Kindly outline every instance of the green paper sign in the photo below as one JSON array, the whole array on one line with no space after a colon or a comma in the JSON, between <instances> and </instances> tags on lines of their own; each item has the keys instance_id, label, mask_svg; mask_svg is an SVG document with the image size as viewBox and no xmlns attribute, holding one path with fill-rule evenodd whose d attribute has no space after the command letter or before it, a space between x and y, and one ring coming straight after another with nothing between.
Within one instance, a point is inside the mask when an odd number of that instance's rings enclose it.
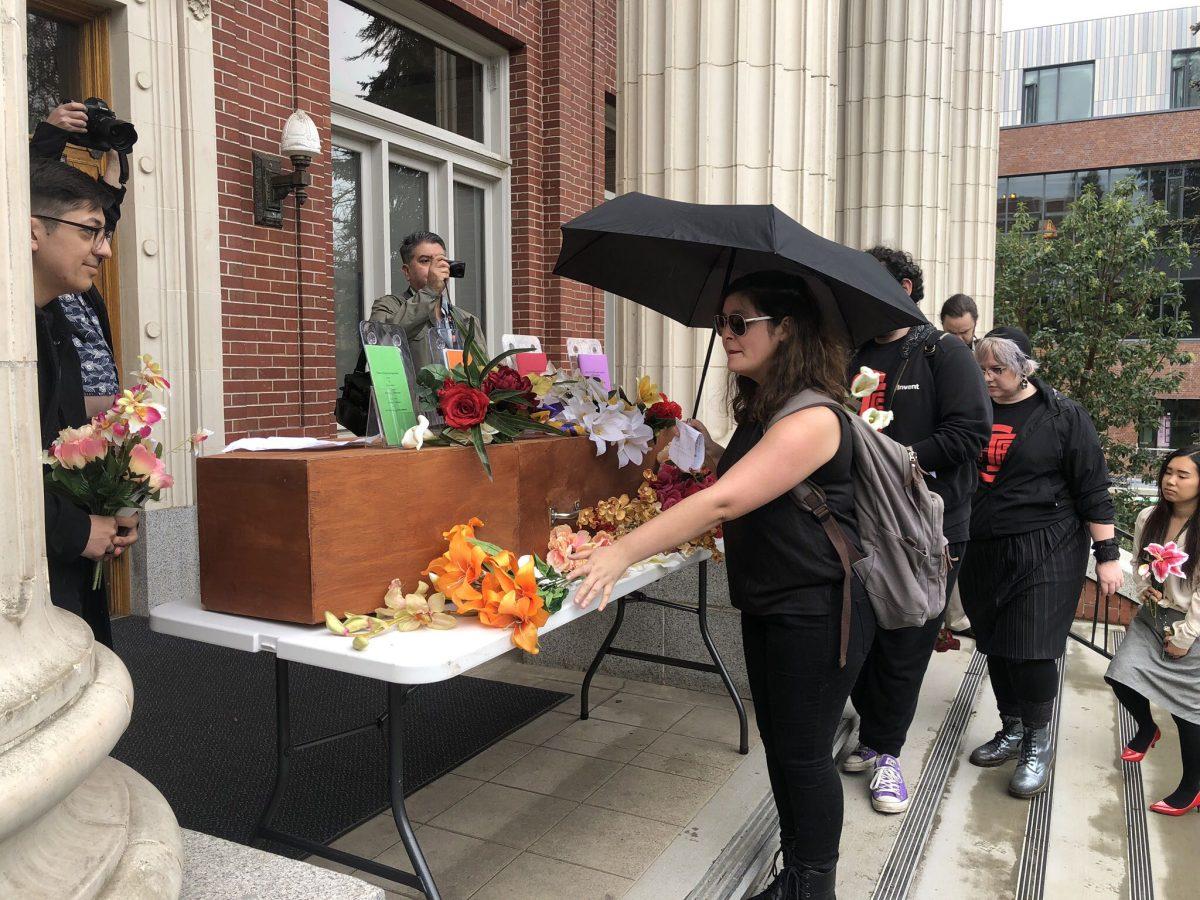
<instances>
[{"instance_id":1,"label":"green paper sign","mask_svg":"<svg viewBox=\"0 0 1200 900\"><path fill-rule=\"evenodd\" d=\"M374 322L364 322L359 326L375 397L375 406L386 444L398 446L406 430L417 424L415 401L415 388L412 378L412 365L407 352L407 340L402 327Z\"/></svg>"}]
</instances>

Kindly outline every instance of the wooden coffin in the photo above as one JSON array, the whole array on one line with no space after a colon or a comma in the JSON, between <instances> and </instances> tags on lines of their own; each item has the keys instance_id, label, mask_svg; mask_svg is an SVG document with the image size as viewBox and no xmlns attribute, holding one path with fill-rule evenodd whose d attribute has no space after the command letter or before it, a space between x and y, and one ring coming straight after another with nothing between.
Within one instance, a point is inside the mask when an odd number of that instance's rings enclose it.
<instances>
[{"instance_id":1,"label":"wooden coffin","mask_svg":"<svg viewBox=\"0 0 1200 900\"><path fill-rule=\"evenodd\" d=\"M379 448L294 452L238 452L199 458L197 469L201 598L205 609L308 624L322 621L326 609L338 614L370 611L380 605L389 581L399 577L407 588L414 587L427 563L446 549L443 532L475 515L485 522L478 536L515 552L546 554L550 507L563 512L638 488L642 466L618 468L615 450L596 458L594 444L584 437L560 438L548 436L488 447L494 478L489 481L473 449L436 447L418 451Z\"/></svg>"}]
</instances>

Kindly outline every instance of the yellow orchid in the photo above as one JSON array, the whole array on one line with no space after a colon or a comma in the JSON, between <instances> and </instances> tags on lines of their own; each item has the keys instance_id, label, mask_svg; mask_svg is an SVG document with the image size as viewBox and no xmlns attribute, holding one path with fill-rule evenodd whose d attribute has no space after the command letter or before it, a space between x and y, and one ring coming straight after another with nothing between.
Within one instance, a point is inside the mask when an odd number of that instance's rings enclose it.
<instances>
[{"instance_id":1,"label":"yellow orchid","mask_svg":"<svg viewBox=\"0 0 1200 900\"><path fill-rule=\"evenodd\" d=\"M170 389L170 382L165 378L161 366L153 360L150 354L140 354L137 359L141 366L141 370L132 374L143 384L165 391Z\"/></svg>"},{"instance_id":2,"label":"yellow orchid","mask_svg":"<svg viewBox=\"0 0 1200 900\"><path fill-rule=\"evenodd\" d=\"M660 400L660 388L652 382L651 378L647 375L643 375L638 379L637 388L637 403L644 406L649 406Z\"/></svg>"}]
</instances>

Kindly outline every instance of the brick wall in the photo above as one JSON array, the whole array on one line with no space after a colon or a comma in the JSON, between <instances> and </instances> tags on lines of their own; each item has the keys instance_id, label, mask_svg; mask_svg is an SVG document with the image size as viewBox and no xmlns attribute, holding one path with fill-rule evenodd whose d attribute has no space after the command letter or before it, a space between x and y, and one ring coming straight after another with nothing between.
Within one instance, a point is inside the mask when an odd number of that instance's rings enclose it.
<instances>
[{"instance_id":1,"label":"brick wall","mask_svg":"<svg viewBox=\"0 0 1200 900\"><path fill-rule=\"evenodd\" d=\"M297 232L294 201L287 199L283 231L253 225L251 151L276 153L283 123L297 105L314 117L325 149L330 143L327 0L293 0L283 0L213 0L219 170L226 439L252 434L330 434L336 390L333 331L330 172L327 152L311 166L313 185ZM603 200L604 93L616 93L616 0L428 0L427 5L509 49L513 324L515 331L539 334L552 357L562 358L566 335L603 337L604 319L602 294L550 275L560 244L559 225Z\"/></svg>"},{"instance_id":2,"label":"brick wall","mask_svg":"<svg viewBox=\"0 0 1200 900\"><path fill-rule=\"evenodd\" d=\"M1000 130L999 176L1031 174L1140 165L1198 159L1200 155L1200 108L1148 114L1092 119L1070 122L1011 127Z\"/></svg>"}]
</instances>

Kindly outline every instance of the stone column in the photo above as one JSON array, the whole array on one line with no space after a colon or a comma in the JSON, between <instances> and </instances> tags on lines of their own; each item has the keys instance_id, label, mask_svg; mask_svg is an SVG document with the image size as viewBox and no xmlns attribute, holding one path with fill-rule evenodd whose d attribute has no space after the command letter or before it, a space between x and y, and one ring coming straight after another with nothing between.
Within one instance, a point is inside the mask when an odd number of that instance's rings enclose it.
<instances>
[{"instance_id":1,"label":"stone column","mask_svg":"<svg viewBox=\"0 0 1200 900\"><path fill-rule=\"evenodd\" d=\"M838 170L838 239L860 249L879 243L909 251L924 269L925 293L922 308L932 316L947 295L951 222L951 149L954 17L956 0L843 0L843 35L841 51L841 108L843 139Z\"/></svg>"},{"instance_id":2,"label":"stone column","mask_svg":"<svg viewBox=\"0 0 1200 900\"><path fill-rule=\"evenodd\" d=\"M938 304L951 294L962 292L974 298L980 310L980 334L991 325L993 308L1000 79L1000 13L998 0L956 0L954 32L951 150L950 227L947 282Z\"/></svg>"},{"instance_id":3,"label":"stone column","mask_svg":"<svg viewBox=\"0 0 1200 900\"><path fill-rule=\"evenodd\" d=\"M618 127L620 188L689 202L773 204L819 234L834 237L834 183L837 154L837 43L841 0L748 0L649 2L621 2L618 13ZM690 414L710 332L686 328L624 301L618 301L615 356L619 383L629 386L643 372L651 375ZM725 359L720 347L715 350L700 415L719 440L729 433Z\"/></svg>"},{"instance_id":4,"label":"stone column","mask_svg":"<svg viewBox=\"0 0 1200 900\"><path fill-rule=\"evenodd\" d=\"M126 669L114 654L93 642L88 625L49 603L41 491L40 438L28 225L28 181L25 10L24 0L0 0L0 107L17 113L0 141L0 249L6 264L0 267L0 501L4 553L0 554L0 799L0 896L29 898L104 897L177 897L181 886L180 832L168 804L142 776L106 756L129 722L133 691Z\"/></svg>"}]
</instances>

